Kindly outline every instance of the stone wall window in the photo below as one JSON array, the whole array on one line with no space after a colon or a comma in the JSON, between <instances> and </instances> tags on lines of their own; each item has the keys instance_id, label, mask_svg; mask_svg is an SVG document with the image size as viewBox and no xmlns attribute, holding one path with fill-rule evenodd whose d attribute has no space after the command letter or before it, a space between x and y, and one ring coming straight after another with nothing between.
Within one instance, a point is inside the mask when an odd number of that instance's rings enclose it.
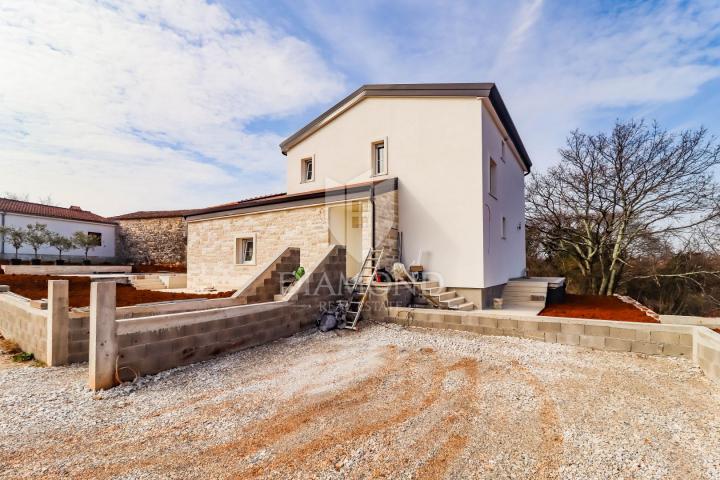
<instances>
[{"instance_id":1,"label":"stone wall window","mask_svg":"<svg viewBox=\"0 0 720 480\"><path fill-rule=\"evenodd\" d=\"M88 232L88 237L93 238L96 242L98 246L102 246L102 233L98 232Z\"/></svg>"},{"instance_id":2,"label":"stone wall window","mask_svg":"<svg viewBox=\"0 0 720 480\"><path fill-rule=\"evenodd\" d=\"M235 263L239 265L256 265L256 238L253 234L252 236L236 237L235 242Z\"/></svg>"}]
</instances>

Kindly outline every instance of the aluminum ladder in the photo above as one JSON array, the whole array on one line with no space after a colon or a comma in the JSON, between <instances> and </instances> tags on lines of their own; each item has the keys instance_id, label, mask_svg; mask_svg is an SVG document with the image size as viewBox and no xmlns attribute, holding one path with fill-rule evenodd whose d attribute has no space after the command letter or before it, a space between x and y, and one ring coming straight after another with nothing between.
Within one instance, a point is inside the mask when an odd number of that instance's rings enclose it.
<instances>
[{"instance_id":1,"label":"aluminum ladder","mask_svg":"<svg viewBox=\"0 0 720 480\"><path fill-rule=\"evenodd\" d=\"M384 249L370 249L356 278L351 291L348 306L345 328L355 330L368 296L372 282L376 275L379 263L384 253Z\"/></svg>"}]
</instances>

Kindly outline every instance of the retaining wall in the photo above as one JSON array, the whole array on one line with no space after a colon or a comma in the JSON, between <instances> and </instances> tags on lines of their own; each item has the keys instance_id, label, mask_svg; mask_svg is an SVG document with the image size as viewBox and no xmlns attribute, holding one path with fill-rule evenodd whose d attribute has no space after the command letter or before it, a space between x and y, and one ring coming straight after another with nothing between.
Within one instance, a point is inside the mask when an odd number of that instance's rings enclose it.
<instances>
[{"instance_id":1,"label":"retaining wall","mask_svg":"<svg viewBox=\"0 0 720 480\"><path fill-rule=\"evenodd\" d=\"M282 293L282 282L291 277L292 273L300 264L300 248L290 248L286 249L276 258L267 263L244 287L231 296L238 299L244 304L260 303L273 301L275 296Z\"/></svg>"},{"instance_id":2,"label":"retaining wall","mask_svg":"<svg viewBox=\"0 0 720 480\"><path fill-rule=\"evenodd\" d=\"M7 339L17 343L23 351L33 353L36 359L47 362L47 310L30 307L30 300L8 292L0 293L0 332Z\"/></svg>"},{"instance_id":3,"label":"retaining wall","mask_svg":"<svg viewBox=\"0 0 720 480\"><path fill-rule=\"evenodd\" d=\"M93 321L100 322L103 316L97 313L90 320L90 340L96 342L94 351L90 344L90 385L97 389L111 387L115 382L114 375L116 371L122 380L132 379L137 375L146 375L207 359L221 353L230 352L262 344L297 333L314 325L315 318L322 303L338 299L343 293L336 288L343 283L345 267L345 247L331 246L315 266L288 292L283 301L217 308L210 310L121 319L111 318L114 328L104 328L99 325L93 326ZM95 298L93 308L100 312L102 307ZM110 332L107 338L102 337L102 332ZM115 287L99 285L100 289ZM95 297L109 296L104 293Z\"/></svg>"},{"instance_id":4,"label":"retaining wall","mask_svg":"<svg viewBox=\"0 0 720 480\"><path fill-rule=\"evenodd\" d=\"M489 335L511 336L615 352L633 352L651 355L660 355L691 358L711 380L720 382L720 335L706 327L694 325L658 324L549 317L488 315L481 312L462 312L434 309L417 309L391 306L385 308L382 316L376 314L374 318L407 326L457 330Z\"/></svg>"},{"instance_id":5,"label":"retaining wall","mask_svg":"<svg viewBox=\"0 0 720 480\"><path fill-rule=\"evenodd\" d=\"M132 270L132 266L124 265L3 265L2 268L6 274L46 275L63 275L82 274L105 273L130 273Z\"/></svg>"}]
</instances>

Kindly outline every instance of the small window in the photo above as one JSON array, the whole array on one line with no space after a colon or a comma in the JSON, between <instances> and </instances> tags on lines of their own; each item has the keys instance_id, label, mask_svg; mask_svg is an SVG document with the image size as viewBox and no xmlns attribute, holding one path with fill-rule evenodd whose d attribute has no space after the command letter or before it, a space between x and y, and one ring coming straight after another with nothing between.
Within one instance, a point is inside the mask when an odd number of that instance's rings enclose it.
<instances>
[{"instance_id":1,"label":"small window","mask_svg":"<svg viewBox=\"0 0 720 480\"><path fill-rule=\"evenodd\" d=\"M376 142L372 144L373 172L373 176L383 175L387 174L387 165L385 144L384 140L380 142Z\"/></svg>"},{"instance_id":2,"label":"small window","mask_svg":"<svg viewBox=\"0 0 720 480\"><path fill-rule=\"evenodd\" d=\"M501 236L504 240L506 237L506 217L502 217L501 230Z\"/></svg>"},{"instance_id":3,"label":"small window","mask_svg":"<svg viewBox=\"0 0 720 480\"><path fill-rule=\"evenodd\" d=\"M302 183L312 182L314 179L314 158L306 158L302 160Z\"/></svg>"},{"instance_id":4,"label":"small window","mask_svg":"<svg viewBox=\"0 0 720 480\"><path fill-rule=\"evenodd\" d=\"M489 180L489 192L493 197L497 198L497 165L495 161L490 157Z\"/></svg>"},{"instance_id":5,"label":"small window","mask_svg":"<svg viewBox=\"0 0 720 480\"><path fill-rule=\"evenodd\" d=\"M98 232L88 232L88 237L89 237L95 241L95 244L99 246L102 245L102 233Z\"/></svg>"},{"instance_id":6,"label":"small window","mask_svg":"<svg viewBox=\"0 0 720 480\"><path fill-rule=\"evenodd\" d=\"M255 237L246 237L244 238L236 238L235 252L236 256L235 261L236 264L255 264Z\"/></svg>"}]
</instances>

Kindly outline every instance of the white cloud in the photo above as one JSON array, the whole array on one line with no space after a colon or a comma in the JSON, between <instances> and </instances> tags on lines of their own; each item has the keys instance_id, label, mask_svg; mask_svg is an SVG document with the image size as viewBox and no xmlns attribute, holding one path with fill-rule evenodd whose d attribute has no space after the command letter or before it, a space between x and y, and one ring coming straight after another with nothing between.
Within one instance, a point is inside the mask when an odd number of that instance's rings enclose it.
<instances>
[{"instance_id":1,"label":"white cloud","mask_svg":"<svg viewBox=\"0 0 720 480\"><path fill-rule=\"evenodd\" d=\"M0 6L0 189L26 193L34 197L48 194L63 204L78 204L108 215L137 209L195 207L283 188L284 163L277 146L281 139L276 133L251 133L244 128L252 119L282 117L337 97L345 91L342 77L332 72L313 47L254 18L232 18L223 7L200 0L65 1L3 2Z\"/></svg>"}]
</instances>

